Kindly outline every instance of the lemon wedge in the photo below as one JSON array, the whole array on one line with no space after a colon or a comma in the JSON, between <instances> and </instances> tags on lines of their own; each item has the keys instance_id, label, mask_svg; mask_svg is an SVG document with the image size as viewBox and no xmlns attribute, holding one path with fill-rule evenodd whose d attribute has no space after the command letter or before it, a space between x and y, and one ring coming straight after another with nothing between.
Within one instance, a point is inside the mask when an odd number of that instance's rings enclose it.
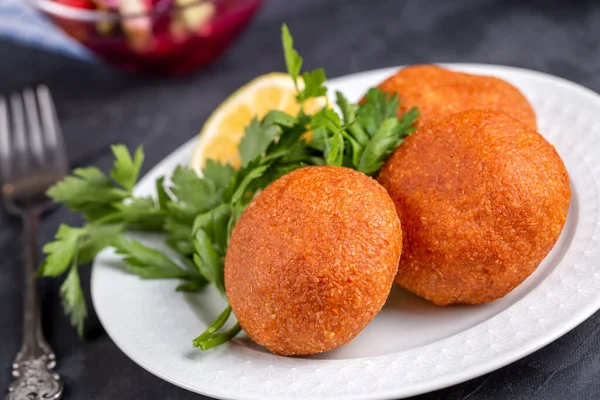
<instances>
[{"instance_id":1,"label":"lemon wedge","mask_svg":"<svg viewBox=\"0 0 600 400\"><path fill-rule=\"evenodd\" d=\"M261 119L271 110L279 110L294 116L300 112L300 105L296 99L297 91L289 75L284 73L271 73L257 77L233 93L213 112L204 125L200 133L199 138L189 165L201 176L207 157L222 163L228 163L237 168L241 163L238 151L238 145L242 138L246 127L254 117ZM327 105L326 97L311 98L303 103L304 112L310 115ZM299 80L298 85L301 90L304 86L304 82Z\"/></svg>"}]
</instances>

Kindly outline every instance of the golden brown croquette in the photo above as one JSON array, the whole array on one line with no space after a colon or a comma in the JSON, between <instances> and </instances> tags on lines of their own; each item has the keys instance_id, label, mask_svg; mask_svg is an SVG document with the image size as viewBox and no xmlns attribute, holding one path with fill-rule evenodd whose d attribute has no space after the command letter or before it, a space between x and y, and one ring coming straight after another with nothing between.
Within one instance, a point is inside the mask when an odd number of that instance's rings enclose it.
<instances>
[{"instance_id":1,"label":"golden brown croquette","mask_svg":"<svg viewBox=\"0 0 600 400\"><path fill-rule=\"evenodd\" d=\"M229 302L243 329L253 340L276 354L287 355L309 355L333 349L348 343L366 326L381 309L388 296L396 273L402 245L400 223L392 201L384 188L373 179L359 172L343 167L321 166L298 169L278 179L257 196L244 212L233 231L225 261L225 284Z\"/></svg>"},{"instance_id":2,"label":"golden brown croquette","mask_svg":"<svg viewBox=\"0 0 600 400\"><path fill-rule=\"evenodd\" d=\"M420 112L420 116L416 126L422 126L436 119L446 117L458 112L467 111L473 109L485 109L504 112L516 119L521 121L533 129L537 129L535 112L523 94L516 88L507 82L495 77L475 75L451 71L434 65L419 65L404 68L377 86L386 93L396 93L401 100L398 117L416 106Z\"/></svg>"},{"instance_id":3,"label":"golden brown croquette","mask_svg":"<svg viewBox=\"0 0 600 400\"><path fill-rule=\"evenodd\" d=\"M397 148L380 173L378 180L388 191L394 202L402 223L403 247L396 283L439 305L458 303L473 304L487 302L503 297L532 273L555 244L566 220L571 195L567 171L555 149L539 134L524 124L503 113L473 110L437 120L419 129Z\"/></svg>"}]
</instances>

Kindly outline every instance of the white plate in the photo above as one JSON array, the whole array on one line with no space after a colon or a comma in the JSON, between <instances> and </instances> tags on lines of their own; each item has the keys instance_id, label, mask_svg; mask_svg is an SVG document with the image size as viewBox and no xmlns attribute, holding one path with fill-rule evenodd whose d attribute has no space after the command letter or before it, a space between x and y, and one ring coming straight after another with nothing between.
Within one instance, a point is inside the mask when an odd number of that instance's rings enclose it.
<instances>
[{"instance_id":1,"label":"white plate","mask_svg":"<svg viewBox=\"0 0 600 400\"><path fill-rule=\"evenodd\" d=\"M204 353L192 347L191 342L223 308L223 302L213 289L194 295L175 293L175 281L143 281L122 271L117 257L106 251L95 260L92 278L92 292L95 309L107 332L121 350L142 367L167 381L195 392L226 399L383 399L409 396L449 386L489 372L527 355L556 339L579 324L600 308L600 247L598 187L600 178L600 97L587 89L565 80L541 73L508 67L476 65L450 65L457 70L500 77L519 87L532 103L537 113L540 131L558 150L570 174L573 196L566 225L556 246L533 275L506 297L490 304L475 306L438 307L395 287L384 309L356 339L343 348L314 357L288 358L272 355L243 337L219 348ZM385 69L334 79L329 82L330 89L343 91L353 101L396 69ZM152 194L155 177L170 173L177 164L188 162L195 138L169 156L149 173L136 188L140 194Z\"/></svg>"}]
</instances>

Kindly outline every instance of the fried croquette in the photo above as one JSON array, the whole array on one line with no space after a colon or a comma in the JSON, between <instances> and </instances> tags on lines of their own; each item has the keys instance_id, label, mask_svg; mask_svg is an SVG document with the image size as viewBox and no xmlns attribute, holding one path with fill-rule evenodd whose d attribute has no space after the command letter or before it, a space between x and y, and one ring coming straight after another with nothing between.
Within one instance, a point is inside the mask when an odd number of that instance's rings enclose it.
<instances>
[{"instance_id":1,"label":"fried croquette","mask_svg":"<svg viewBox=\"0 0 600 400\"><path fill-rule=\"evenodd\" d=\"M402 244L400 223L393 203L386 191L377 181L359 172L343 167L321 166L298 169L278 179L257 196L247 208L234 228L225 260L225 287L230 304L242 328L255 341L276 354L287 355L307 355L327 351L348 343L366 326L381 309L389 294L397 270Z\"/></svg>"},{"instance_id":2,"label":"fried croquette","mask_svg":"<svg viewBox=\"0 0 600 400\"><path fill-rule=\"evenodd\" d=\"M377 179L387 189L395 204L402 223L403 247L396 283L440 306L457 303L475 304L492 301L504 296L527 278L536 268L556 243L567 217L571 194L567 172L561 159L552 145L528 126L502 113L474 110L437 120L419 129L399 146L386 163Z\"/></svg>"},{"instance_id":3,"label":"fried croquette","mask_svg":"<svg viewBox=\"0 0 600 400\"><path fill-rule=\"evenodd\" d=\"M485 109L504 112L516 119L523 122L533 129L537 129L535 112L523 94L516 88L507 82L495 77L475 75L451 71L434 65L420 65L404 68L377 86L386 93L396 93L401 100L398 117L415 106L420 110L420 116L416 126L422 126L436 119L446 117L459 112L475 109Z\"/></svg>"}]
</instances>

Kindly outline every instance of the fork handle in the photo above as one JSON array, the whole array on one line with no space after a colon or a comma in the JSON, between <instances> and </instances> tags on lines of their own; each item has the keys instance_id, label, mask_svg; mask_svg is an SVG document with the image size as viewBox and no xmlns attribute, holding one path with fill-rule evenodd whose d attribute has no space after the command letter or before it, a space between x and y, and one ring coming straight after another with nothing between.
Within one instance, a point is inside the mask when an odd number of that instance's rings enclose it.
<instances>
[{"instance_id":1,"label":"fork handle","mask_svg":"<svg viewBox=\"0 0 600 400\"><path fill-rule=\"evenodd\" d=\"M54 353L44 338L41 327L41 322L36 284L36 267L37 237L40 214L39 210L31 209L24 212L22 216L23 224L24 267L25 283L25 292L23 316L23 330L22 347L12 365L13 369L12 374L14 379L7 395L7 400L15 400L58 399L62 396L63 386L58 375L52 371L56 362Z\"/></svg>"}]
</instances>

